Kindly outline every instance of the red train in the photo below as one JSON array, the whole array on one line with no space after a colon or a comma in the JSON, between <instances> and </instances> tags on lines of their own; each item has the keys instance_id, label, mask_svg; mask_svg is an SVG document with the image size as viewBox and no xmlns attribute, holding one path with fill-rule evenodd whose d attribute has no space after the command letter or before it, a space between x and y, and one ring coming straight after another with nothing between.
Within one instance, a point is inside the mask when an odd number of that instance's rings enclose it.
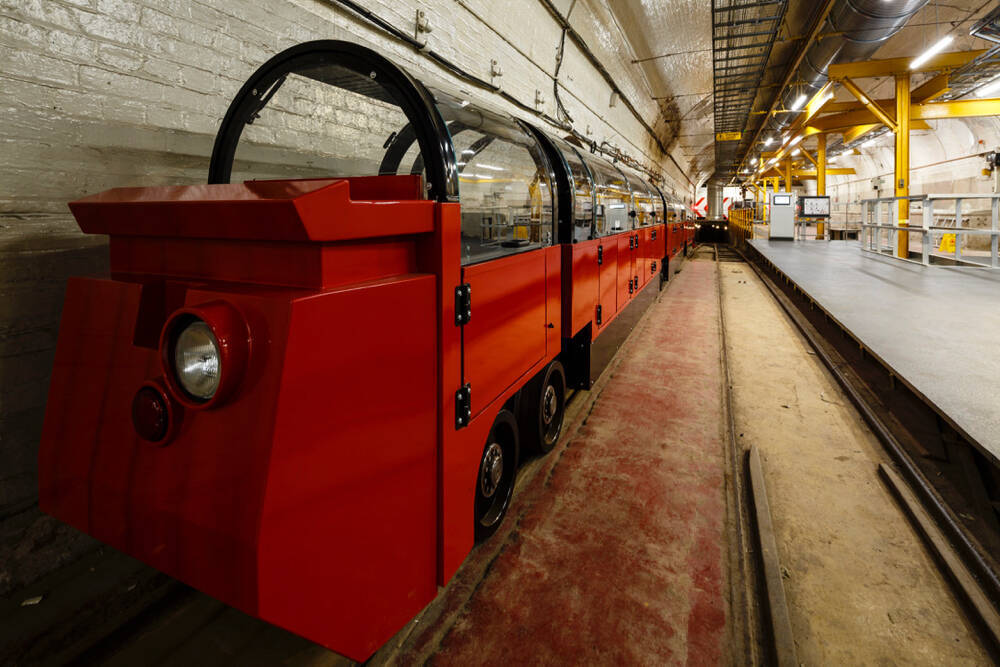
<instances>
[{"instance_id":1,"label":"red train","mask_svg":"<svg viewBox=\"0 0 1000 667\"><path fill-rule=\"evenodd\" d=\"M510 502L519 456L551 449L560 435L567 388L589 386L693 240L684 210L639 176L516 119L426 86L372 50L345 42L319 41L294 46L263 65L235 96L216 137L208 185L113 189L70 204L83 232L110 236L110 278L74 277L67 290L38 464L42 510L235 607L362 661L367 658L436 595L474 546L497 530ZM299 139L296 122L321 116L330 118L329 146Z\"/></svg>"}]
</instances>

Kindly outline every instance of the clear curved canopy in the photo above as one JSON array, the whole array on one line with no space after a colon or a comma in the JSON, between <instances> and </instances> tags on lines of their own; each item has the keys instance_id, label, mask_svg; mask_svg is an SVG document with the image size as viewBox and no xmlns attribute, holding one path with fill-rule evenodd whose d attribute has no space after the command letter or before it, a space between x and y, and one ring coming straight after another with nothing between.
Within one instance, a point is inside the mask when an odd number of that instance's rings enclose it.
<instances>
[{"instance_id":1,"label":"clear curved canopy","mask_svg":"<svg viewBox=\"0 0 1000 667\"><path fill-rule=\"evenodd\" d=\"M462 204L462 262L480 261L556 242L552 167L534 135L513 117L472 103L458 95L427 87L379 55L361 46L340 42L311 42L289 49L262 66L237 95L219 132L210 170L210 181L276 179L407 174L423 175L427 196L444 201L459 199Z\"/></svg>"}]
</instances>

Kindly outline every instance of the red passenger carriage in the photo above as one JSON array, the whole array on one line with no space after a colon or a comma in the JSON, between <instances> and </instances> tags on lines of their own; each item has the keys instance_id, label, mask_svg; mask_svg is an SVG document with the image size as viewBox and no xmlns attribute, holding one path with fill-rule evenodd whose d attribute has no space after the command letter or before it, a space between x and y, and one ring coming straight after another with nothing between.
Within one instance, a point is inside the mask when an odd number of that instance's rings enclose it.
<instances>
[{"instance_id":1,"label":"red passenger carriage","mask_svg":"<svg viewBox=\"0 0 1000 667\"><path fill-rule=\"evenodd\" d=\"M274 57L251 77L234 100L219 131L210 168L210 185L114 189L71 204L83 232L110 236L111 276L72 279L68 286L40 453L40 497L43 510L221 600L359 660L364 660L434 597L476 543L496 531L510 502L518 459L526 452L547 452L559 437L568 387L589 387L622 337L620 333L653 298L686 235L659 191L637 175L513 118L427 87L381 56L351 43L324 41L299 45ZM303 117L325 117L342 129L331 151L305 146L278 160L272 144L295 145L294 129Z\"/></svg>"}]
</instances>

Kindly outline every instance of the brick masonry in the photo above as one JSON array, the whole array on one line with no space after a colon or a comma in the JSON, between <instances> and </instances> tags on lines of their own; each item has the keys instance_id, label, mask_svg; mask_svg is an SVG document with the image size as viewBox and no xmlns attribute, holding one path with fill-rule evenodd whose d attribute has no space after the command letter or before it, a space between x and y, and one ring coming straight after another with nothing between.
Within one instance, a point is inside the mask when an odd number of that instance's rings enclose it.
<instances>
[{"instance_id":1,"label":"brick masonry","mask_svg":"<svg viewBox=\"0 0 1000 667\"><path fill-rule=\"evenodd\" d=\"M450 77L413 49L387 38L329 0L205 1L189 0L0 0L0 341L0 595L4 595L93 547L93 542L37 512L35 461L65 282L68 276L106 271L106 240L81 235L66 208L67 201L114 186L198 183L205 181L214 133L232 95L251 72L275 52L302 41L324 38L353 40L379 50L421 75L448 82ZM403 31L412 31L417 7L425 11L432 25L428 45L468 70L488 80L493 58L501 63L503 88L530 105L541 90L544 112L556 116L551 81L561 29L537 0L510 3L485 0L376 0L365 5ZM623 104L609 107L610 87L568 39L559 80L567 87L562 98L577 127L599 141L606 140L648 165L660 164L669 188L683 195L689 187L683 175L657 151L650 137ZM649 124L655 126L659 111L640 78L585 0L572 2L571 22ZM564 16L572 0L555 0Z\"/></svg>"}]
</instances>

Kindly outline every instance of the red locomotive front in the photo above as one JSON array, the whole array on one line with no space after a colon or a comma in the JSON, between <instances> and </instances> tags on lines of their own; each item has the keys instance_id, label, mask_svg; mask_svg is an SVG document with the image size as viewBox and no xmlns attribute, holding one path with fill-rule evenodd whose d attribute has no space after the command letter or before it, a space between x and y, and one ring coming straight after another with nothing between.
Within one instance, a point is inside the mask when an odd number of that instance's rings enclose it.
<instances>
[{"instance_id":1,"label":"red locomotive front","mask_svg":"<svg viewBox=\"0 0 1000 667\"><path fill-rule=\"evenodd\" d=\"M110 277L72 279L67 290L39 458L40 502L44 511L235 607L363 661L426 605L450 578L475 543L495 532L508 508L521 453L549 451L561 432L568 382L589 387L591 342L618 339L604 334L613 319L653 300L668 253L662 195L639 178L504 114L425 86L381 56L349 42L305 43L277 55L250 78L233 101L216 138L208 185L115 189L71 204L83 232L109 235ZM304 119L335 118L340 133L320 148L296 134Z\"/></svg>"}]
</instances>

